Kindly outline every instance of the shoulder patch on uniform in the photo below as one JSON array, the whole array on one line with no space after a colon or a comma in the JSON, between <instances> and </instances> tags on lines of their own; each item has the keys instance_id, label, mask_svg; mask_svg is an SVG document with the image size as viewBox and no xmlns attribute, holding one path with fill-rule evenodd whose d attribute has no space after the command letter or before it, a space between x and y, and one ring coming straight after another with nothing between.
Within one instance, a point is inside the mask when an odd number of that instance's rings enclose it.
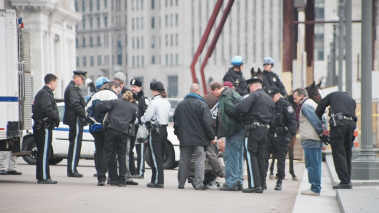
<instances>
[{"instance_id":1,"label":"shoulder patch on uniform","mask_svg":"<svg viewBox=\"0 0 379 213\"><path fill-rule=\"evenodd\" d=\"M294 113L294 110L292 106L288 106L287 109L288 112L290 113Z\"/></svg>"}]
</instances>

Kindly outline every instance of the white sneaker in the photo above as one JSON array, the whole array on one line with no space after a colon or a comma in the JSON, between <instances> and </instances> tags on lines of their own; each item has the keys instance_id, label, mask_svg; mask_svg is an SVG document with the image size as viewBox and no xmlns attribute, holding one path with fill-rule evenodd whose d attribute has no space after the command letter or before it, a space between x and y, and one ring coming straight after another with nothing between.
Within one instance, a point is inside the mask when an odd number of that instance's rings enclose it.
<instances>
[{"instance_id":1,"label":"white sneaker","mask_svg":"<svg viewBox=\"0 0 379 213\"><path fill-rule=\"evenodd\" d=\"M312 190L306 190L301 192L302 195L315 196L320 196L320 193L313 192Z\"/></svg>"}]
</instances>

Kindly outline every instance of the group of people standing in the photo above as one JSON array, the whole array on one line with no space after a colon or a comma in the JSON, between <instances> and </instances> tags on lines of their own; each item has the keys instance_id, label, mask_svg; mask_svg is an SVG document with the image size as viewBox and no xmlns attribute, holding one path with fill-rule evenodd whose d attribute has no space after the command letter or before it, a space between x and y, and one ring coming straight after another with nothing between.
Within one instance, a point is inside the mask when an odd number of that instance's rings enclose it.
<instances>
[{"instance_id":1,"label":"group of people standing","mask_svg":"<svg viewBox=\"0 0 379 213\"><path fill-rule=\"evenodd\" d=\"M354 138L353 133L356 123L355 110L356 102L345 92L335 92L322 99L318 105L308 97L307 90L302 88L294 90L292 95L294 103L290 103L287 98L288 94L279 77L272 70L275 61L269 57L264 58L264 71L257 73L247 80L243 76L242 71L244 63L242 57L237 56L232 59L232 66L223 78L223 82L213 82L210 86L210 95L202 97L199 85L195 83L191 85L189 93L178 105L174 114L174 132L180 143L180 158L178 176L178 189L184 189L187 181L197 190L207 190L206 173L206 161L213 168L214 176L225 177L225 182L220 189L224 191L241 191L245 193L263 193L267 188L266 180L270 155L277 160L277 179L275 190L281 191L285 175L285 161L290 141L299 133L305 156L305 162L311 188L302 194L320 196L321 186L321 149L324 143L331 143L333 156L337 172L342 182L334 188L343 189L351 189L351 149ZM80 87L84 82L86 73L75 70L73 80L67 87L65 93L65 112L63 122L70 127L69 136L70 143L67 170L67 177L83 177L77 170L80 153L83 126L90 124L90 131L94 137L96 147L95 162L99 187L106 185L106 173L108 173L108 184L117 186L138 185L131 178L144 178L144 157L145 145L149 147L152 161L152 177L147 186L153 188L164 188L163 154L166 141L170 107L164 86L160 81L150 82L152 97L148 104L142 89L142 82L137 79L132 79L127 90L122 78L115 78L113 82L103 77L96 80L96 91L86 103L80 92ZM52 128L59 126L59 115L53 94L56 87L57 76L48 73L45 78L45 86L36 95L33 107L34 133L38 148L37 171L37 184L53 184L58 183L50 178L48 160L51 148ZM136 133L143 125L147 127L149 135L146 141L136 141ZM330 105L329 112L331 133L329 138L326 123L322 121L325 110ZM248 187L243 190L244 158L246 160ZM225 170L218 164L217 155L218 151L223 152ZM132 148L136 146L138 163L136 168Z\"/></svg>"}]
</instances>

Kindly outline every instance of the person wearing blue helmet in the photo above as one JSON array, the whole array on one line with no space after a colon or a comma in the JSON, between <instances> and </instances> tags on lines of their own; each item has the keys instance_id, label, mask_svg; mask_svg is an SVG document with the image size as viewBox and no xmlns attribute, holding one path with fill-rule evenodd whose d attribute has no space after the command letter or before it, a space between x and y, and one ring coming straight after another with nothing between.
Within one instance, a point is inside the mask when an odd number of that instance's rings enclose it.
<instances>
[{"instance_id":1,"label":"person wearing blue helmet","mask_svg":"<svg viewBox=\"0 0 379 213\"><path fill-rule=\"evenodd\" d=\"M111 81L107 78L102 76L102 77L97 78L95 82L95 84L96 90L100 90L103 86L105 84Z\"/></svg>"},{"instance_id":2,"label":"person wearing blue helmet","mask_svg":"<svg viewBox=\"0 0 379 213\"><path fill-rule=\"evenodd\" d=\"M234 87L235 87L237 92L242 96L248 94L248 87L245 78L243 77L242 70L244 64L242 56L234 56L231 63L232 66L223 78L223 81L226 82L228 81L233 83Z\"/></svg>"},{"instance_id":3,"label":"person wearing blue helmet","mask_svg":"<svg viewBox=\"0 0 379 213\"><path fill-rule=\"evenodd\" d=\"M269 57L265 57L264 60L263 66L264 70L262 76L263 84L263 88L266 92L267 93L275 89L278 89L280 93L283 97L286 97L287 96L287 92L282 82L276 73L272 72L272 68L274 67L275 62L273 58Z\"/></svg>"}]
</instances>

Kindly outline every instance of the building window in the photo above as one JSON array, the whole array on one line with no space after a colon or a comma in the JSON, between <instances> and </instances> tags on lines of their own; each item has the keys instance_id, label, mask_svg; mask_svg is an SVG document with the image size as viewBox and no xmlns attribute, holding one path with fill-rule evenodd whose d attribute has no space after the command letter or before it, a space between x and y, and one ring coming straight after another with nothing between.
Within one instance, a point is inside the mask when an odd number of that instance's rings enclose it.
<instances>
[{"instance_id":1,"label":"building window","mask_svg":"<svg viewBox=\"0 0 379 213\"><path fill-rule=\"evenodd\" d=\"M154 10L155 8L155 0L151 0L151 9Z\"/></svg>"},{"instance_id":2,"label":"building window","mask_svg":"<svg viewBox=\"0 0 379 213\"><path fill-rule=\"evenodd\" d=\"M169 18L170 22L170 27L173 27L173 23L174 19L173 21L174 17L173 14L170 14L170 20Z\"/></svg>"},{"instance_id":3,"label":"building window","mask_svg":"<svg viewBox=\"0 0 379 213\"><path fill-rule=\"evenodd\" d=\"M175 26L177 27L179 24L179 15L177 14L175 14Z\"/></svg>"},{"instance_id":4,"label":"building window","mask_svg":"<svg viewBox=\"0 0 379 213\"><path fill-rule=\"evenodd\" d=\"M107 48L109 47L109 38L107 33L105 33L104 36L104 47Z\"/></svg>"},{"instance_id":5,"label":"building window","mask_svg":"<svg viewBox=\"0 0 379 213\"><path fill-rule=\"evenodd\" d=\"M94 66L94 56L90 56L90 66Z\"/></svg>"},{"instance_id":6,"label":"building window","mask_svg":"<svg viewBox=\"0 0 379 213\"><path fill-rule=\"evenodd\" d=\"M155 55L152 55L151 62L151 64L156 64L156 59Z\"/></svg>"},{"instance_id":7,"label":"building window","mask_svg":"<svg viewBox=\"0 0 379 213\"><path fill-rule=\"evenodd\" d=\"M167 93L168 91L168 97L170 98L174 98L178 96L178 76L176 75L171 75L169 76L168 77L168 88Z\"/></svg>"},{"instance_id":8,"label":"building window","mask_svg":"<svg viewBox=\"0 0 379 213\"><path fill-rule=\"evenodd\" d=\"M173 54L170 54L170 58L169 63L171 65L173 65L174 61L173 60Z\"/></svg>"},{"instance_id":9,"label":"building window","mask_svg":"<svg viewBox=\"0 0 379 213\"><path fill-rule=\"evenodd\" d=\"M165 0L165 6L167 9L168 5L168 0Z\"/></svg>"},{"instance_id":10,"label":"building window","mask_svg":"<svg viewBox=\"0 0 379 213\"><path fill-rule=\"evenodd\" d=\"M107 8L108 3L107 5L108 1L106 0L104 0L104 8Z\"/></svg>"},{"instance_id":11,"label":"building window","mask_svg":"<svg viewBox=\"0 0 379 213\"><path fill-rule=\"evenodd\" d=\"M97 36L97 46L100 47L101 45L101 37L99 36Z\"/></svg>"},{"instance_id":12,"label":"building window","mask_svg":"<svg viewBox=\"0 0 379 213\"><path fill-rule=\"evenodd\" d=\"M174 46L174 36L172 33L170 36L170 46Z\"/></svg>"},{"instance_id":13,"label":"building window","mask_svg":"<svg viewBox=\"0 0 379 213\"><path fill-rule=\"evenodd\" d=\"M132 66L134 69L135 65L135 56L132 56Z\"/></svg>"},{"instance_id":14,"label":"building window","mask_svg":"<svg viewBox=\"0 0 379 213\"><path fill-rule=\"evenodd\" d=\"M91 49L94 45L93 44L93 37L91 35L89 39L90 45Z\"/></svg>"},{"instance_id":15,"label":"building window","mask_svg":"<svg viewBox=\"0 0 379 213\"><path fill-rule=\"evenodd\" d=\"M76 42L75 45L76 43L76 48L79 48L79 40L80 39L76 38Z\"/></svg>"},{"instance_id":16,"label":"building window","mask_svg":"<svg viewBox=\"0 0 379 213\"><path fill-rule=\"evenodd\" d=\"M79 9L78 0L75 0L75 10L77 13Z\"/></svg>"},{"instance_id":17,"label":"building window","mask_svg":"<svg viewBox=\"0 0 379 213\"><path fill-rule=\"evenodd\" d=\"M102 65L102 56L100 55L98 56L97 57L97 65L100 66Z\"/></svg>"},{"instance_id":18,"label":"building window","mask_svg":"<svg viewBox=\"0 0 379 213\"><path fill-rule=\"evenodd\" d=\"M144 56L141 56L141 67L144 67Z\"/></svg>"},{"instance_id":19,"label":"building window","mask_svg":"<svg viewBox=\"0 0 379 213\"><path fill-rule=\"evenodd\" d=\"M169 43L169 37L166 33L165 35L165 46L168 47Z\"/></svg>"},{"instance_id":20,"label":"building window","mask_svg":"<svg viewBox=\"0 0 379 213\"><path fill-rule=\"evenodd\" d=\"M83 67L86 67L87 65L87 58L88 57L84 56L82 58Z\"/></svg>"},{"instance_id":21,"label":"building window","mask_svg":"<svg viewBox=\"0 0 379 213\"><path fill-rule=\"evenodd\" d=\"M168 27L168 17L169 19L168 15L165 15L165 27Z\"/></svg>"},{"instance_id":22,"label":"building window","mask_svg":"<svg viewBox=\"0 0 379 213\"><path fill-rule=\"evenodd\" d=\"M155 36L152 36L151 43L151 47L153 50L156 46L156 40Z\"/></svg>"},{"instance_id":23,"label":"building window","mask_svg":"<svg viewBox=\"0 0 379 213\"><path fill-rule=\"evenodd\" d=\"M80 67L80 57L78 55L76 58L76 66L79 67Z\"/></svg>"},{"instance_id":24,"label":"building window","mask_svg":"<svg viewBox=\"0 0 379 213\"><path fill-rule=\"evenodd\" d=\"M175 56L175 64L178 65L179 65L179 54L176 53Z\"/></svg>"},{"instance_id":25,"label":"building window","mask_svg":"<svg viewBox=\"0 0 379 213\"><path fill-rule=\"evenodd\" d=\"M175 0L176 7L177 6L179 6L179 0Z\"/></svg>"},{"instance_id":26,"label":"building window","mask_svg":"<svg viewBox=\"0 0 379 213\"><path fill-rule=\"evenodd\" d=\"M165 65L168 66L169 62L168 63L169 58L168 54L165 54Z\"/></svg>"},{"instance_id":27,"label":"building window","mask_svg":"<svg viewBox=\"0 0 379 213\"><path fill-rule=\"evenodd\" d=\"M89 20L90 29L93 29L93 17L90 17Z\"/></svg>"},{"instance_id":28,"label":"building window","mask_svg":"<svg viewBox=\"0 0 379 213\"><path fill-rule=\"evenodd\" d=\"M86 39L87 38L83 37L82 42L82 47L85 48L86 46Z\"/></svg>"},{"instance_id":29,"label":"building window","mask_svg":"<svg viewBox=\"0 0 379 213\"><path fill-rule=\"evenodd\" d=\"M154 29L155 29L155 19L154 15L151 19L151 28Z\"/></svg>"},{"instance_id":30,"label":"building window","mask_svg":"<svg viewBox=\"0 0 379 213\"><path fill-rule=\"evenodd\" d=\"M174 6L173 5L173 0L170 0L170 7Z\"/></svg>"},{"instance_id":31,"label":"building window","mask_svg":"<svg viewBox=\"0 0 379 213\"><path fill-rule=\"evenodd\" d=\"M86 8L85 7L85 0L82 0L82 12L85 12Z\"/></svg>"},{"instance_id":32,"label":"building window","mask_svg":"<svg viewBox=\"0 0 379 213\"><path fill-rule=\"evenodd\" d=\"M97 26L97 28L100 29L101 27L101 23L100 18L98 15L96 18Z\"/></svg>"},{"instance_id":33,"label":"building window","mask_svg":"<svg viewBox=\"0 0 379 213\"><path fill-rule=\"evenodd\" d=\"M89 0L89 10L92 11L93 9L93 0Z\"/></svg>"},{"instance_id":34,"label":"building window","mask_svg":"<svg viewBox=\"0 0 379 213\"><path fill-rule=\"evenodd\" d=\"M144 0L140 0L141 6L141 10L145 9L144 8Z\"/></svg>"},{"instance_id":35,"label":"building window","mask_svg":"<svg viewBox=\"0 0 379 213\"><path fill-rule=\"evenodd\" d=\"M107 16L104 16L104 27L107 28L108 26L108 20Z\"/></svg>"},{"instance_id":36,"label":"building window","mask_svg":"<svg viewBox=\"0 0 379 213\"><path fill-rule=\"evenodd\" d=\"M122 55L123 49L121 40L118 40L117 43L117 63L118 65L122 65L122 60L123 56Z\"/></svg>"},{"instance_id":37,"label":"building window","mask_svg":"<svg viewBox=\"0 0 379 213\"><path fill-rule=\"evenodd\" d=\"M96 0L96 4L97 10L100 10L100 0Z\"/></svg>"},{"instance_id":38,"label":"building window","mask_svg":"<svg viewBox=\"0 0 379 213\"><path fill-rule=\"evenodd\" d=\"M83 16L82 21L82 29L85 30L86 26L86 20L85 16Z\"/></svg>"},{"instance_id":39,"label":"building window","mask_svg":"<svg viewBox=\"0 0 379 213\"><path fill-rule=\"evenodd\" d=\"M180 35L176 34L175 37L175 46L179 46L179 37L178 36Z\"/></svg>"},{"instance_id":40,"label":"building window","mask_svg":"<svg viewBox=\"0 0 379 213\"><path fill-rule=\"evenodd\" d=\"M105 65L109 65L109 56L107 55L104 57L104 61Z\"/></svg>"}]
</instances>

